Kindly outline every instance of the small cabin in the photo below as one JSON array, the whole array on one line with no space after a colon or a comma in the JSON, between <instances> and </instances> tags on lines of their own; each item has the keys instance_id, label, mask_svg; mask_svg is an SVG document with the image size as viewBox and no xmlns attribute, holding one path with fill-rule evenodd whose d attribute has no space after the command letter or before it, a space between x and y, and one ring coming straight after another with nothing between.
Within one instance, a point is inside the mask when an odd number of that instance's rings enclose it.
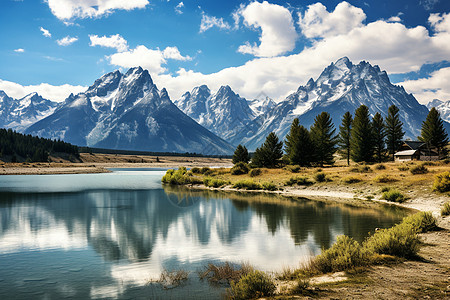
<instances>
[{"instance_id":1,"label":"small cabin","mask_svg":"<svg viewBox=\"0 0 450 300\"><path fill-rule=\"evenodd\" d=\"M407 161L415 160L426 161L434 161L439 160L439 156L436 147L427 147L427 144L419 141L404 141L399 150L399 151L394 154L395 160L400 162Z\"/></svg>"}]
</instances>

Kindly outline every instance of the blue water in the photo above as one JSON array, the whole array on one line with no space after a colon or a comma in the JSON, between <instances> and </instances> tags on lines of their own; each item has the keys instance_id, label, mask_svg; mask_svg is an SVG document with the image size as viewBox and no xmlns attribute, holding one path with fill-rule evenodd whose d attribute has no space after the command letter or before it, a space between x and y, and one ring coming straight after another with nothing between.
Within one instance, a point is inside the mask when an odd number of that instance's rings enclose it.
<instances>
[{"instance_id":1,"label":"blue water","mask_svg":"<svg viewBox=\"0 0 450 300\"><path fill-rule=\"evenodd\" d=\"M248 262L261 270L276 271L285 266L297 266L333 243L339 234L348 234L361 242L375 227L388 227L399 221L407 212L396 208L365 209L298 199L281 199L273 196L194 191L173 187L162 186L160 182L164 170L113 169L113 173L99 174L0 176L0 299L136 299L204 299L219 298L224 292L224 287L212 287L198 279L197 271L210 262ZM183 269L190 272L189 279L183 286L165 290L159 283L155 283L164 269L170 270Z\"/></svg>"}]
</instances>

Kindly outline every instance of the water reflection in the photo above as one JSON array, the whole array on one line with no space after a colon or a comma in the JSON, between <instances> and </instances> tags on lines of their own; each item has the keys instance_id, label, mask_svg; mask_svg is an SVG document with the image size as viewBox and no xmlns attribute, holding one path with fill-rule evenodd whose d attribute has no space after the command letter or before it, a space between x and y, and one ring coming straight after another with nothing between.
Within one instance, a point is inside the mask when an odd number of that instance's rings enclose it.
<instances>
[{"instance_id":1,"label":"water reflection","mask_svg":"<svg viewBox=\"0 0 450 300\"><path fill-rule=\"evenodd\" d=\"M30 298L30 293L35 293L32 298L40 298L39 292L50 298L71 296L76 298L119 297L139 297L143 294L164 298L168 296L174 298L186 296L186 290L167 292L145 284L151 279L157 278L163 269L184 268L193 271L210 261L247 261L264 270L276 270L285 265L295 265L319 253L321 248L329 247L338 234L347 234L361 241L376 227L387 227L399 221L406 212L389 206L383 209L357 208L306 200L288 199L259 194L229 194L207 191L197 191L168 187L161 188L153 178L152 188L143 189L102 189L98 190L75 188L76 192L64 193L59 192L43 193L41 188L39 193L0 192L0 298L10 298L13 292L16 298ZM194 283L187 287L188 294L195 297L216 295L218 291L210 290L205 294L205 288L193 279ZM120 184L127 186L122 177L116 177ZM111 186L115 187L119 184L112 179ZM25 177L24 185L30 177Z\"/></svg>"}]
</instances>

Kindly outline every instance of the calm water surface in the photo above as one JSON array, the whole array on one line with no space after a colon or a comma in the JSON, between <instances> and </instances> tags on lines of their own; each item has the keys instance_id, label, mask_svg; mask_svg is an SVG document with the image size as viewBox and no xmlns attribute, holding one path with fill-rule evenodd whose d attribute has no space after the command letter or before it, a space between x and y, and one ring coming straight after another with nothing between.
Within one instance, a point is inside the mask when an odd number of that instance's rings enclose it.
<instances>
[{"instance_id":1,"label":"calm water surface","mask_svg":"<svg viewBox=\"0 0 450 300\"><path fill-rule=\"evenodd\" d=\"M197 191L161 186L160 179L165 172L161 170L139 171L128 169L106 174L0 176L0 299L137 299L202 299L219 298L224 292L224 287L213 287L199 281L196 271L210 262L249 262L259 269L270 271L280 270L284 266L296 266L331 245L339 234L346 234L360 241L377 227L388 227L399 221L407 212L396 208L365 209L303 200L297 201L273 196ZM183 269L190 271L189 281L183 286L168 290L150 281L158 279L164 269L170 270Z\"/></svg>"}]
</instances>

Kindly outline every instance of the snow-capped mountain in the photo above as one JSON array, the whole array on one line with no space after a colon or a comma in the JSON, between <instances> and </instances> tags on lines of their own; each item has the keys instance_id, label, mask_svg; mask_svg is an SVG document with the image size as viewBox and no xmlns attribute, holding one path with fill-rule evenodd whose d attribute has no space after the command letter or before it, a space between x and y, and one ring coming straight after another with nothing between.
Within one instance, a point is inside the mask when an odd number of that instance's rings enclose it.
<instances>
[{"instance_id":1,"label":"snow-capped mountain","mask_svg":"<svg viewBox=\"0 0 450 300\"><path fill-rule=\"evenodd\" d=\"M353 113L362 104L368 106L372 115L379 111L386 118L388 107L394 104L400 109L400 117L403 124L403 129L406 133L404 138L416 139L420 134L421 124L428 114L428 109L417 101L413 95L407 93L403 87L394 85L390 82L388 75L377 66L373 66L363 61L355 66L348 58L344 57L327 67L315 81L311 78L305 86L300 86L297 91L288 96L285 100L277 104L270 112L255 119L256 123L261 124L257 131L247 130L240 133L235 139L240 139L249 149L253 150L261 145L268 134L273 130L282 140L288 132L293 119L298 117L301 124L307 127L313 124L315 117L323 111L329 112L337 129L343 115L347 111Z\"/></svg>"},{"instance_id":2,"label":"snow-capped mountain","mask_svg":"<svg viewBox=\"0 0 450 300\"><path fill-rule=\"evenodd\" d=\"M240 141L235 140L236 133L243 131L256 116L245 99L234 93L229 86L223 86L213 95L207 86L203 85L193 89L191 92L187 92L179 99L174 103L189 116L206 128L232 144L237 145Z\"/></svg>"},{"instance_id":3,"label":"snow-capped mountain","mask_svg":"<svg viewBox=\"0 0 450 300\"><path fill-rule=\"evenodd\" d=\"M269 97L263 93L259 94L255 99L251 100L247 100L249 106L252 110L256 116L264 115L265 114L271 110L276 106L276 103Z\"/></svg>"},{"instance_id":4,"label":"snow-capped mountain","mask_svg":"<svg viewBox=\"0 0 450 300\"><path fill-rule=\"evenodd\" d=\"M49 138L60 138L75 144L114 149L179 152L193 152L207 154L230 154L234 150L229 144L201 126L178 109L171 101L165 89L159 91L147 70L138 67L129 69L124 75L118 71L106 74L94 82L86 92L75 95L70 95L65 101L53 114L29 127L26 132Z\"/></svg>"},{"instance_id":5,"label":"snow-capped mountain","mask_svg":"<svg viewBox=\"0 0 450 300\"><path fill-rule=\"evenodd\" d=\"M446 101L445 102L437 99L434 99L434 100L428 103L427 106L430 110L433 107L435 107L439 112L442 119L447 122L450 122L450 100Z\"/></svg>"},{"instance_id":6,"label":"snow-capped mountain","mask_svg":"<svg viewBox=\"0 0 450 300\"><path fill-rule=\"evenodd\" d=\"M36 93L32 93L20 99L14 99L8 96L4 91L0 91L0 127L5 128L10 128L20 132L32 124L44 118L54 112L58 103L45 99Z\"/></svg>"}]
</instances>

